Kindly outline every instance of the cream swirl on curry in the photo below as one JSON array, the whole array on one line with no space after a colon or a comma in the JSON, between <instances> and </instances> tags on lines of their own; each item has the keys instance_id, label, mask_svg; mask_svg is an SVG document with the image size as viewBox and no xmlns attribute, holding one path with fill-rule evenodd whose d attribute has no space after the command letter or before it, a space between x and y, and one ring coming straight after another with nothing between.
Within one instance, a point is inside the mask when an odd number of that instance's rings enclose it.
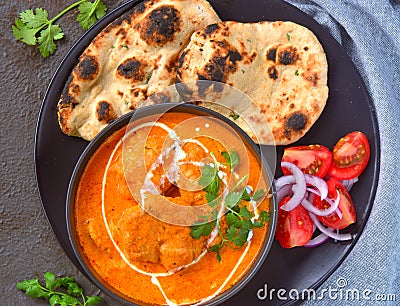
<instances>
[{"instance_id":1,"label":"cream swirl on curry","mask_svg":"<svg viewBox=\"0 0 400 306\"><path fill-rule=\"evenodd\" d=\"M160 305L202 304L227 290L241 279L255 261L265 241L268 221L260 218L269 212L270 200L268 196L256 198L257 191L270 189L258 158L228 126L211 117L169 111L158 118L146 118L116 132L106 139L90 159L81 177L73 209L78 239L85 255L98 275L116 291L135 303L150 303Z\"/></svg>"}]
</instances>

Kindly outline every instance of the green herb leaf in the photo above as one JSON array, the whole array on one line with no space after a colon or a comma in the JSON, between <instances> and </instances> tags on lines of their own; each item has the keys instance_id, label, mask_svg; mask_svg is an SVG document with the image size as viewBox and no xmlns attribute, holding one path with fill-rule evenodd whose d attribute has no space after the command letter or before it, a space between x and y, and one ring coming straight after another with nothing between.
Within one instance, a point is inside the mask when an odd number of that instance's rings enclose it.
<instances>
[{"instance_id":1,"label":"green herb leaf","mask_svg":"<svg viewBox=\"0 0 400 306\"><path fill-rule=\"evenodd\" d=\"M57 25L52 25L50 24L47 28L41 31L38 39L40 52L44 58L48 57L48 56L53 54L56 50L56 46L54 42L54 40L58 40L64 37L64 33L62 31L61 27Z\"/></svg>"},{"instance_id":2,"label":"green herb leaf","mask_svg":"<svg viewBox=\"0 0 400 306\"><path fill-rule=\"evenodd\" d=\"M250 230L246 228L241 228L236 236L231 239L231 240L236 246L241 247L246 243L248 235Z\"/></svg>"},{"instance_id":3,"label":"green herb leaf","mask_svg":"<svg viewBox=\"0 0 400 306\"><path fill-rule=\"evenodd\" d=\"M88 29L96 21L105 15L107 8L101 0L97 0L93 3L85 0L78 0L63 10L49 21L47 10L42 8L28 9L20 13L18 18L15 19L15 24L11 26L14 37L28 45L35 45L39 42L39 51L44 58L47 57L55 52L57 47L54 41L61 39L65 36L59 25L55 25L54 22L69 11L79 6L80 13L78 16L78 20L84 29Z\"/></svg>"},{"instance_id":4,"label":"green herb leaf","mask_svg":"<svg viewBox=\"0 0 400 306\"><path fill-rule=\"evenodd\" d=\"M226 215L226 219L228 223L228 225L232 226L236 224L239 220L239 219L235 214L231 213L227 213Z\"/></svg>"},{"instance_id":5,"label":"green herb leaf","mask_svg":"<svg viewBox=\"0 0 400 306\"><path fill-rule=\"evenodd\" d=\"M32 279L23 281L17 283L17 289L24 291L25 291L26 295L27 295L33 298L43 298L41 297L48 298L49 294L45 288L41 286L38 279L36 278L37 279Z\"/></svg>"},{"instance_id":6,"label":"green herb leaf","mask_svg":"<svg viewBox=\"0 0 400 306\"><path fill-rule=\"evenodd\" d=\"M25 10L25 11L20 13L20 16L21 20L28 28L33 29L39 28L44 25L45 25L49 22L48 17L48 12L45 10L41 8L36 8L34 14L33 10L29 9Z\"/></svg>"},{"instance_id":7,"label":"green herb leaf","mask_svg":"<svg viewBox=\"0 0 400 306\"><path fill-rule=\"evenodd\" d=\"M257 228L261 228L264 224L264 223L259 221L255 221L253 224L253 227Z\"/></svg>"},{"instance_id":8,"label":"green herb leaf","mask_svg":"<svg viewBox=\"0 0 400 306\"><path fill-rule=\"evenodd\" d=\"M249 194L246 189L247 188L245 188L242 194L241 200L248 201L252 200L251 199L250 195Z\"/></svg>"},{"instance_id":9,"label":"green herb leaf","mask_svg":"<svg viewBox=\"0 0 400 306\"><path fill-rule=\"evenodd\" d=\"M299 76L299 70L296 70L295 72L295 76Z\"/></svg>"},{"instance_id":10,"label":"green herb leaf","mask_svg":"<svg viewBox=\"0 0 400 306\"><path fill-rule=\"evenodd\" d=\"M19 290L25 291L25 294L33 298L44 298L48 300L51 305L71 306L80 305L94 305L101 301L101 298L97 296L89 296L85 297L81 288L74 278L70 277L58 278L51 272L46 272L44 276L45 278L45 287L42 286L37 278L18 282L16 286ZM63 292L53 291L60 287L64 287L67 289L67 293Z\"/></svg>"},{"instance_id":11,"label":"green herb leaf","mask_svg":"<svg viewBox=\"0 0 400 306\"><path fill-rule=\"evenodd\" d=\"M264 223L269 221L270 217L270 216L268 211L264 211L260 213L260 218Z\"/></svg>"},{"instance_id":12,"label":"green herb leaf","mask_svg":"<svg viewBox=\"0 0 400 306\"><path fill-rule=\"evenodd\" d=\"M229 117L230 117L234 120L236 120L240 118L240 115L236 113L232 110L229 115Z\"/></svg>"},{"instance_id":13,"label":"green herb leaf","mask_svg":"<svg viewBox=\"0 0 400 306\"><path fill-rule=\"evenodd\" d=\"M241 198L242 194L242 192L230 192L225 199L225 206L229 208L232 208L238 204Z\"/></svg>"},{"instance_id":14,"label":"green herb leaf","mask_svg":"<svg viewBox=\"0 0 400 306\"><path fill-rule=\"evenodd\" d=\"M52 295L49 300L50 305L52 306L56 305L60 305L62 302L61 298L60 296L55 294L56 295Z\"/></svg>"},{"instance_id":15,"label":"green herb leaf","mask_svg":"<svg viewBox=\"0 0 400 306\"><path fill-rule=\"evenodd\" d=\"M253 215L251 213L247 208L248 207L244 206L240 208L240 215L243 217L247 219L251 219Z\"/></svg>"},{"instance_id":16,"label":"green herb leaf","mask_svg":"<svg viewBox=\"0 0 400 306\"><path fill-rule=\"evenodd\" d=\"M215 252L216 253L216 257L219 262L221 261L221 256L220 252L222 248L222 245L220 244L216 244L209 248L209 249L211 252Z\"/></svg>"},{"instance_id":17,"label":"green herb leaf","mask_svg":"<svg viewBox=\"0 0 400 306\"><path fill-rule=\"evenodd\" d=\"M235 226L230 226L227 231L226 234L226 239L227 239L232 241L233 239L236 235L238 230L237 229Z\"/></svg>"},{"instance_id":18,"label":"green herb leaf","mask_svg":"<svg viewBox=\"0 0 400 306\"><path fill-rule=\"evenodd\" d=\"M253 199L251 200L257 201L261 199L265 194L265 191L261 189L257 191L256 191L251 198Z\"/></svg>"},{"instance_id":19,"label":"green herb leaf","mask_svg":"<svg viewBox=\"0 0 400 306\"><path fill-rule=\"evenodd\" d=\"M15 25L12 26L12 29L14 37L29 45L36 45L37 41L36 34L38 31L38 29L31 29L25 26L25 25L19 18L15 18Z\"/></svg>"},{"instance_id":20,"label":"green herb leaf","mask_svg":"<svg viewBox=\"0 0 400 306\"><path fill-rule=\"evenodd\" d=\"M60 304L63 305L78 305L80 304L79 300L75 297L67 295L62 295L61 298Z\"/></svg>"},{"instance_id":21,"label":"green herb leaf","mask_svg":"<svg viewBox=\"0 0 400 306\"><path fill-rule=\"evenodd\" d=\"M193 225L189 228L191 228L191 232L190 233L191 237L197 240L200 239L201 236L207 236L211 234L212 230L212 224L210 223L202 223L204 224Z\"/></svg>"},{"instance_id":22,"label":"green herb leaf","mask_svg":"<svg viewBox=\"0 0 400 306\"><path fill-rule=\"evenodd\" d=\"M238 153L232 150L230 150L229 153L225 151L221 152L221 154L225 159L227 164L229 165L230 169L232 169L236 167L239 164L240 160Z\"/></svg>"},{"instance_id":23,"label":"green herb leaf","mask_svg":"<svg viewBox=\"0 0 400 306\"><path fill-rule=\"evenodd\" d=\"M292 40L291 39L291 34L289 31L286 35L288 41Z\"/></svg>"},{"instance_id":24,"label":"green herb leaf","mask_svg":"<svg viewBox=\"0 0 400 306\"><path fill-rule=\"evenodd\" d=\"M201 170L201 176L198 181L199 185L205 188L211 184L215 179L215 178L217 175L217 169L208 164L207 164L203 166Z\"/></svg>"},{"instance_id":25,"label":"green herb leaf","mask_svg":"<svg viewBox=\"0 0 400 306\"><path fill-rule=\"evenodd\" d=\"M218 204L217 197L218 195L214 193L207 193L206 195L206 199L208 203L208 204L210 207L214 207Z\"/></svg>"},{"instance_id":26,"label":"green herb leaf","mask_svg":"<svg viewBox=\"0 0 400 306\"><path fill-rule=\"evenodd\" d=\"M91 26L104 16L105 16L107 9L106 5L100 0L96 0L94 3L87 1L80 4L78 8L79 12L80 12L77 17L77 21L80 23L81 27L85 30L89 29Z\"/></svg>"},{"instance_id":27,"label":"green herb leaf","mask_svg":"<svg viewBox=\"0 0 400 306\"><path fill-rule=\"evenodd\" d=\"M102 300L101 297L97 296L87 296L86 305L90 306L98 304L98 303Z\"/></svg>"},{"instance_id":28,"label":"green herb leaf","mask_svg":"<svg viewBox=\"0 0 400 306\"><path fill-rule=\"evenodd\" d=\"M56 282L55 280L55 276L54 274L50 272L46 272L44 275L46 284L46 288L50 290L53 290Z\"/></svg>"}]
</instances>

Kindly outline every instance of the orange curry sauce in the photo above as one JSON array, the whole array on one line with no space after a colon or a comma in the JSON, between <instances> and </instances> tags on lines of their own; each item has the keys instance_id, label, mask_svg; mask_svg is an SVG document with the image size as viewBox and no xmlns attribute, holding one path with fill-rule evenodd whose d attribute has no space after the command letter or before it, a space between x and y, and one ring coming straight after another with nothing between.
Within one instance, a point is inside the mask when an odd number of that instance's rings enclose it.
<instances>
[{"instance_id":1,"label":"orange curry sauce","mask_svg":"<svg viewBox=\"0 0 400 306\"><path fill-rule=\"evenodd\" d=\"M168 276L157 277L160 286L155 285L151 276L137 272L124 261L110 238L110 234L105 225L102 210L102 184L107 164L114 149L125 133L125 127L112 135L98 148L89 161L81 177L73 209L73 215L76 228L78 242L82 249L82 256L86 256L94 271L116 292L137 303L164 305L167 301L178 304L194 304L202 301L215 294L218 289L222 293L238 282L251 266L261 249L267 232L267 225L253 230L251 243L241 263L240 259L248 243L238 249L223 246L221 253L221 263L216 258L215 253L207 252L198 262ZM179 267L196 258L204 247L204 239L199 241L190 237L190 228L176 225L162 225L160 221L142 211L138 203L131 194L124 177L120 146L110 164L107 175L105 201L105 211L111 232L116 233L114 239L131 263L147 272L167 272L180 260ZM260 164L250 150L247 150L250 169L247 185L256 187L260 176ZM183 205L196 205L196 201L206 203L204 191L200 190L192 196L183 193L172 200ZM195 115L181 113L167 113L158 121L167 125L171 128L182 121ZM220 162L225 161L220 152L228 150L211 138L202 137L201 142L212 151ZM167 134L160 129L153 128L148 139L149 146L161 146ZM259 212L269 209L270 200L266 197L258 207ZM157 157L153 150L146 161L147 168ZM192 167L191 175L199 177L201 173L199 167ZM193 149L187 154L188 158L194 153L202 150ZM224 282L236 268L230 279L223 287ZM173 248L174 253L168 253L167 247Z\"/></svg>"}]
</instances>

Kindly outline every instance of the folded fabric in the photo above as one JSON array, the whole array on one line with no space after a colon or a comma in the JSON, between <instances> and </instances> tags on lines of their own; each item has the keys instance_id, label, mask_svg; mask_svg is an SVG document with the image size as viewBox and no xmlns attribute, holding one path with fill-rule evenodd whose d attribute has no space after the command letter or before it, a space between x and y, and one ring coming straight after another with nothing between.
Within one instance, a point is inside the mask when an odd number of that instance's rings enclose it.
<instances>
[{"instance_id":1,"label":"folded fabric","mask_svg":"<svg viewBox=\"0 0 400 306\"><path fill-rule=\"evenodd\" d=\"M327 295L317 305L341 305L350 303L355 305L398 305L400 298L400 170L398 161L400 149L400 11L400 0L362 0L331 1L316 0L312 1L302 0L286 0L291 4L308 14L328 30L331 34L342 46L355 64L363 79L375 106L379 125L381 143L380 170L378 188L370 217L360 238L353 250L343 263L327 281L320 286L317 296L329 287L338 289L345 284L348 290L354 289L360 293L360 297L341 297L331 298ZM317 301L307 301L304 305L315 305ZM379 302L386 299L395 301Z\"/></svg>"}]
</instances>

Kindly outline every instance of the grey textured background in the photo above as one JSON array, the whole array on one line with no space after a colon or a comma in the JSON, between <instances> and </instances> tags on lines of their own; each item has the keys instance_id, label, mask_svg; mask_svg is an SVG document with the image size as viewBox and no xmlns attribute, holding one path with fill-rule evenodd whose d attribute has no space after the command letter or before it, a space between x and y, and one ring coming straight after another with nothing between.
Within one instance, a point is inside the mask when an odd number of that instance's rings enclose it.
<instances>
[{"instance_id":1,"label":"grey textured background","mask_svg":"<svg viewBox=\"0 0 400 306\"><path fill-rule=\"evenodd\" d=\"M39 277L46 271L52 271L60 275L73 275L83 286L88 294L97 294L98 290L81 275L58 244L43 213L36 188L33 156L35 127L41 101L53 73L67 51L84 32L75 21L77 11L70 13L58 21L67 36L59 43L56 54L47 59L42 59L36 48L24 45L13 38L10 27L16 15L26 8L41 6L48 9L51 17L73 1L20 0L8 2L0 0L0 41L2 60L0 67L1 84L0 109L1 114L0 143L1 169L0 200L0 305L46 305L45 302L31 299L15 289L15 283L26 278ZM390 305L400 305L400 234L400 195L400 168L398 162L400 131L399 121L400 109L400 0L351 0L343 1L313 0L289 0L294 4L313 17L330 31L334 38L338 40L355 63L365 82L376 106L381 135L382 160L380 178L377 195L370 218L360 239L353 251L338 270L321 287L335 286L337 280L343 276L352 288L371 289L376 293L397 293L397 301ZM349 305L348 301L334 301L327 299L320 303L324 305ZM125 1L104 0L110 10ZM354 305L379 305L371 300L350 303ZM118 305L106 297L103 305Z\"/></svg>"},{"instance_id":2,"label":"grey textured background","mask_svg":"<svg viewBox=\"0 0 400 306\"><path fill-rule=\"evenodd\" d=\"M16 40L12 35L11 26L18 13L28 8L42 7L47 9L51 18L74 1L46 0L28 0L8 1L2 0L0 6L0 43L2 62L0 66L1 88L0 105L1 117L0 142L1 170L0 197L0 305L4 306L19 305L49 305L46 302L29 298L15 288L16 282L27 278L40 277L47 271L52 271L57 274L74 276L89 294L97 294L98 290L88 282L84 276L80 274L59 245L47 221L41 206L36 186L34 167L34 139L37 118L42 100L53 73L69 49L84 32L76 21L77 10L72 11L57 21L62 28L66 37L57 43L58 49L54 55L46 59L42 59L36 47L28 46ZM126 1L117 1L105 0L106 5L111 9L116 7ZM108 305L117 305L114 301Z\"/></svg>"}]
</instances>

